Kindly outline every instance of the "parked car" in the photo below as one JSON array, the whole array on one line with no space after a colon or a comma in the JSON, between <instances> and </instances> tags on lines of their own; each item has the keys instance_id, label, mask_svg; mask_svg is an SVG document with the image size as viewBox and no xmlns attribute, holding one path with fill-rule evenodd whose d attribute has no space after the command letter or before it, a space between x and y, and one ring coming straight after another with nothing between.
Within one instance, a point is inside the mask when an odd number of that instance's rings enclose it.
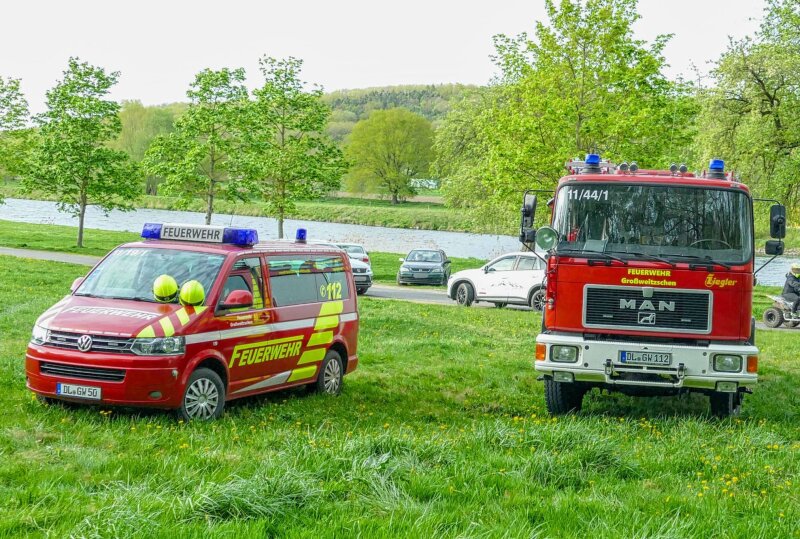
<instances>
[{"instance_id":1,"label":"parked car","mask_svg":"<svg viewBox=\"0 0 800 539\"><path fill-rule=\"evenodd\" d=\"M452 275L448 282L448 296L460 305L466 306L483 301L494 303L498 307L503 307L509 304L530 306L533 310L542 311L544 303L544 288L543 283L546 271L546 265L543 259L533 252L526 251L509 253L496 258L480 268L460 271Z\"/></svg>"},{"instance_id":2,"label":"parked car","mask_svg":"<svg viewBox=\"0 0 800 539\"><path fill-rule=\"evenodd\" d=\"M347 252L350 257L361 261L371 266L371 262L368 254L366 250L363 245L359 244L351 243L337 243L336 245L340 248Z\"/></svg>"},{"instance_id":3,"label":"parked car","mask_svg":"<svg viewBox=\"0 0 800 539\"><path fill-rule=\"evenodd\" d=\"M401 285L408 284L426 284L445 285L450 277L451 269L451 263L444 251L431 249L416 249L409 252L405 258L399 258L401 265L397 274L397 283Z\"/></svg>"},{"instance_id":4,"label":"parked car","mask_svg":"<svg viewBox=\"0 0 800 539\"><path fill-rule=\"evenodd\" d=\"M306 243L334 249L344 250L348 255L350 262L358 295L364 295L373 283L373 273L370 264L362 261L362 257L356 253L351 253L344 249L338 244L321 240L307 239ZM283 239L285 240L275 240L279 242L294 242L294 240Z\"/></svg>"}]
</instances>

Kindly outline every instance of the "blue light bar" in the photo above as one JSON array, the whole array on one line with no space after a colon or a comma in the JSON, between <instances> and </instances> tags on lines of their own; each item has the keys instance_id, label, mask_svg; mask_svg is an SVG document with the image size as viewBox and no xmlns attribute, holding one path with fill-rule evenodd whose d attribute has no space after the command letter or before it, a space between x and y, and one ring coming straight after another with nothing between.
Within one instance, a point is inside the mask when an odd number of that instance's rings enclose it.
<instances>
[{"instance_id":1,"label":"blue light bar","mask_svg":"<svg viewBox=\"0 0 800 539\"><path fill-rule=\"evenodd\" d=\"M597 154L587 154L585 160L585 164L589 166L599 166L600 162L600 156Z\"/></svg>"},{"instance_id":2,"label":"blue light bar","mask_svg":"<svg viewBox=\"0 0 800 539\"><path fill-rule=\"evenodd\" d=\"M211 243L223 243L241 246L250 246L258 243L258 234L255 229L251 229L200 225L177 224L145 223L142 230L141 238L152 240L166 240Z\"/></svg>"},{"instance_id":3,"label":"blue light bar","mask_svg":"<svg viewBox=\"0 0 800 539\"><path fill-rule=\"evenodd\" d=\"M162 224L158 223L145 223L142 232L141 237L145 239L160 239L161 236Z\"/></svg>"},{"instance_id":4,"label":"blue light bar","mask_svg":"<svg viewBox=\"0 0 800 539\"><path fill-rule=\"evenodd\" d=\"M709 166L709 170L711 171L720 172L724 171L724 161L720 159L712 159L710 162Z\"/></svg>"},{"instance_id":5,"label":"blue light bar","mask_svg":"<svg viewBox=\"0 0 800 539\"><path fill-rule=\"evenodd\" d=\"M298 243L306 243L307 235L307 230L303 228L298 228L296 232L296 237L295 241Z\"/></svg>"}]
</instances>

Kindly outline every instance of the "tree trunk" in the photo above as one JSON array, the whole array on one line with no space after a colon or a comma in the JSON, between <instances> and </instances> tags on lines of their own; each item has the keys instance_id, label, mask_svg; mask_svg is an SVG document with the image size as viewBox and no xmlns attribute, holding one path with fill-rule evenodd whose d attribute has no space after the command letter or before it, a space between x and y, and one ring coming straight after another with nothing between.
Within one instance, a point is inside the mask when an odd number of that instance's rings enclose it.
<instances>
[{"instance_id":1,"label":"tree trunk","mask_svg":"<svg viewBox=\"0 0 800 539\"><path fill-rule=\"evenodd\" d=\"M284 237L284 212L282 208L278 210L277 222L278 220L278 238L281 239Z\"/></svg>"},{"instance_id":2,"label":"tree trunk","mask_svg":"<svg viewBox=\"0 0 800 539\"><path fill-rule=\"evenodd\" d=\"M395 205L399 203L398 196L396 192L392 192L392 195L391 202L394 206Z\"/></svg>"},{"instance_id":3,"label":"tree trunk","mask_svg":"<svg viewBox=\"0 0 800 539\"><path fill-rule=\"evenodd\" d=\"M85 195L81 195L79 205L79 223L78 228L77 247L82 248L83 246L83 240L84 224L86 208L86 199Z\"/></svg>"},{"instance_id":4,"label":"tree trunk","mask_svg":"<svg viewBox=\"0 0 800 539\"><path fill-rule=\"evenodd\" d=\"M207 199L207 209L205 219L205 225L211 225L211 219L213 211L214 195L213 191L209 191Z\"/></svg>"}]
</instances>

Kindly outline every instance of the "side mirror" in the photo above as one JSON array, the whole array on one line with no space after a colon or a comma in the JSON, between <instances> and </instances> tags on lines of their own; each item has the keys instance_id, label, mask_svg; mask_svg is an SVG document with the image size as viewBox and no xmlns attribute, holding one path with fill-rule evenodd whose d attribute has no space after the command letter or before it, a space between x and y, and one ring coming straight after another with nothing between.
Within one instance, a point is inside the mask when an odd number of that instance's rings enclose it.
<instances>
[{"instance_id":1,"label":"side mirror","mask_svg":"<svg viewBox=\"0 0 800 539\"><path fill-rule=\"evenodd\" d=\"M405 258L401 257L397 260L399 260L399 262L405 262Z\"/></svg>"},{"instance_id":2,"label":"side mirror","mask_svg":"<svg viewBox=\"0 0 800 539\"><path fill-rule=\"evenodd\" d=\"M522 230L533 228L537 202L537 196L533 194L526 192L523 198L523 204L521 210L521 226Z\"/></svg>"},{"instance_id":3,"label":"side mirror","mask_svg":"<svg viewBox=\"0 0 800 539\"><path fill-rule=\"evenodd\" d=\"M784 251L784 243L779 240L770 240L766 242L765 253L770 256L776 256L783 255Z\"/></svg>"},{"instance_id":4,"label":"side mirror","mask_svg":"<svg viewBox=\"0 0 800 539\"><path fill-rule=\"evenodd\" d=\"M252 293L246 290L234 290L227 296L220 307L222 309L230 309L251 307L253 304L253 297Z\"/></svg>"},{"instance_id":5,"label":"side mirror","mask_svg":"<svg viewBox=\"0 0 800 539\"><path fill-rule=\"evenodd\" d=\"M70 288L70 292L73 294L82 283L84 281L85 277L77 277L72 283Z\"/></svg>"},{"instance_id":6,"label":"side mirror","mask_svg":"<svg viewBox=\"0 0 800 539\"><path fill-rule=\"evenodd\" d=\"M786 207L780 204L773 204L770 209L770 237L778 239L784 238L786 234Z\"/></svg>"}]
</instances>

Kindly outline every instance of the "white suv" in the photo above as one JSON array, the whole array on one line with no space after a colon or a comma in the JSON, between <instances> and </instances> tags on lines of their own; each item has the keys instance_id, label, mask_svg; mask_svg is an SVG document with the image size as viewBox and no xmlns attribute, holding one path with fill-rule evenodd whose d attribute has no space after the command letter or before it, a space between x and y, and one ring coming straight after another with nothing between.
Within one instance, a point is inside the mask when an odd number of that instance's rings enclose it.
<instances>
[{"instance_id":1,"label":"white suv","mask_svg":"<svg viewBox=\"0 0 800 539\"><path fill-rule=\"evenodd\" d=\"M490 302L500 307L510 304L530 306L534 310L541 311L544 303L544 290L543 283L546 271L546 262L538 255L529 251L506 254L494 259L481 268L460 271L452 275L448 281L448 296L460 305L467 306L482 301Z\"/></svg>"}]
</instances>

